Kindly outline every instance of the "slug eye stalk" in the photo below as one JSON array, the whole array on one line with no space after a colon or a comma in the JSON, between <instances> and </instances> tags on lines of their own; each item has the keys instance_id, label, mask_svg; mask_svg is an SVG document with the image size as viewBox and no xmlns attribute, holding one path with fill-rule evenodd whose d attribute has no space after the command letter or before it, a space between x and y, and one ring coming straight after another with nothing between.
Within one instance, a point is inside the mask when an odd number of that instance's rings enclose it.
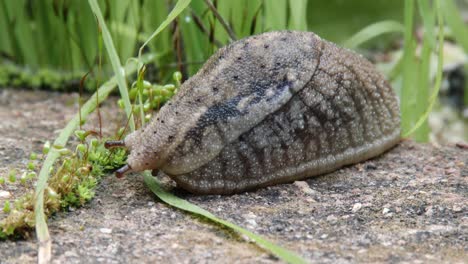
<instances>
[{"instance_id":1,"label":"slug eye stalk","mask_svg":"<svg viewBox=\"0 0 468 264\"><path fill-rule=\"evenodd\" d=\"M117 147L125 147L125 144L123 140L108 140L110 141L106 141L104 145L106 149Z\"/></svg>"},{"instance_id":2,"label":"slug eye stalk","mask_svg":"<svg viewBox=\"0 0 468 264\"><path fill-rule=\"evenodd\" d=\"M132 168L127 164L126 164L115 172L115 176L118 178L123 178L125 174L132 172Z\"/></svg>"}]
</instances>

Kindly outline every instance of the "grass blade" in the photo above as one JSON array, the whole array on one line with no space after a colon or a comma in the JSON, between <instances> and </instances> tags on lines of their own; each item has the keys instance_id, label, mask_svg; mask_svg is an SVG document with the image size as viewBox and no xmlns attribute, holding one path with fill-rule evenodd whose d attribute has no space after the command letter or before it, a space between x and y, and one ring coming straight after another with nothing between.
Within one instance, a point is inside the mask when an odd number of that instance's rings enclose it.
<instances>
[{"instance_id":1,"label":"grass blade","mask_svg":"<svg viewBox=\"0 0 468 264\"><path fill-rule=\"evenodd\" d=\"M237 37L230 25L224 20L223 16L219 13L217 9L210 0L205 0L205 4L209 7L213 14L216 18L219 23L221 24L228 34L231 42L237 40Z\"/></svg>"},{"instance_id":2,"label":"grass blade","mask_svg":"<svg viewBox=\"0 0 468 264\"><path fill-rule=\"evenodd\" d=\"M247 236L260 246L279 258L288 263L307 263L307 261L301 257L292 252L269 241L262 237L234 224L216 217L216 216L200 207L178 197L164 190L153 176L148 172L144 172L144 180L146 184L157 197L166 203L181 210L189 212L206 218L216 223L220 224L237 232Z\"/></svg>"},{"instance_id":3,"label":"grass blade","mask_svg":"<svg viewBox=\"0 0 468 264\"><path fill-rule=\"evenodd\" d=\"M359 46L368 41L378 36L388 33L403 33L405 28L400 22L394 21L389 20L387 21L383 21L368 25L364 28L355 34L343 43L343 46L350 49L355 49Z\"/></svg>"},{"instance_id":4,"label":"grass blade","mask_svg":"<svg viewBox=\"0 0 468 264\"><path fill-rule=\"evenodd\" d=\"M122 25L131 28L133 32L138 32L139 22L140 18L136 12L138 8L138 1L125 0L122 0L111 3L107 6L110 13L110 19L107 19L107 22L113 21L118 27ZM111 32L113 36L113 40L116 48L117 53L123 62L125 61L133 55L136 49L137 39L130 37L116 34L116 31L111 28Z\"/></svg>"},{"instance_id":5,"label":"grass blade","mask_svg":"<svg viewBox=\"0 0 468 264\"><path fill-rule=\"evenodd\" d=\"M446 0L441 2L441 9L444 14L445 19L448 25L453 32L453 35L457 41L464 49L468 54L468 28L465 24L460 13L453 0Z\"/></svg>"},{"instance_id":6,"label":"grass blade","mask_svg":"<svg viewBox=\"0 0 468 264\"><path fill-rule=\"evenodd\" d=\"M87 0L90 6L98 21L102 31L103 39L110 61L117 80L118 85L121 97L123 101L124 105L125 111L129 120L129 124L131 131L135 131L135 124L134 119L132 115L132 108L131 103L129 97L127 84L125 80L125 73L122 72L122 66L116 50L114 45L109 31L107 27L99 6L96 0Z\"/></svg>"},{"instance_id":7,"label":"grass blade","mask_svg":"<svg viewBox=\"0 0 468 264\"><path fill-rule=\"evenodd\" d=\"M431 78L430 73L430 69L432 50L436 48L435 41L434 30L433 30L435 23L435 14L433 10L432 11L427 0L418 0L419 13L421 15L424 27L424 32L420 57L419 74L416 85L415 87L418 99L413 110L416 116L422 116L424 113L426 108L429 103L429 94ZM419 142L427 142L429 139L430 128L426 119L414 133L413 138Z\"/></svg>"},{"instance_id":8,"label":"grass blade","mask_svg":"<svg viewBox=\"0 0 468 264\"><path fill-rule=\"evenodd\" d=\"M37 52L37 44L34 40L34 29L30 25L30 18L26 10L26 1L22 0L16 1L3 1L3 6L1 7L6 9L4 11L7 17L9 24L9 30L11 35L12 43L11 43L16 52L21 55L21 62L35 69L37 69L40 63Z\"/></svg>"},{"instance_id":9,"label":"grass blade","mask_svg":"<svg viewBox=\"0 0 468 264\"><path fill-rule=\"evenodd\" d=\"M307 29L307 7L308 1L304 0L291 0L289 1L290 9L290 15L289 28L295 30L306 31Z\"/></svg>"},{"instance_id":10,"label":"grass blade","mask_svg":"<svg viewBox=\"0 0 468 264\"><path fill-rule=\"evenodd\" d=\"M57 149L51 148L39 173L37 184L35 191L35 201L36 201L34 209L35 213L36 229L36 233L39 243L39 254L38 259L40 263L47 263L51 256L51 243L44 212L44 191L47 186L47 182L49 177L49 172L55 162L59 156ZM96 109L97 104L105 100L112 90L114 89L117 82L116 77L114 77L99 88L83 106L79 113L76 114L73 118L61 132L57 139L54 141L54 145L65 146L69 138L78 126L80 121L80 112L81 114L81 118L84 118ZM134 73L137 69L136 64L130 64L125 69L125 73L128 74ZM153 55L143 56L142 60L146 62L154 59Z\"/></svg>"},{"instance_id":11,"label":"grass blade","mask_svg":"<svg viewBox=\"0 0 468 264\"><path fill-rule=\"evenodd\" d=\"M403 66L403 71L402 75L403 79L403 83L401 95L401 129L403 133L406 133L414 123L416 116L413 110L416 104L417 96L415 87L417 74L415 74L415 70L418 69L418 65L415 59L415 53L416 45L413 34L413 21L415 0L405 0L404 17L405 24L404 41Z\"/></svg>"},{"instance_id":12,"label":"grass blade","mask_svg":"<svg viewBox=\"0 0 468 264\"><path fill-rule=\"evenodd\" d=\"M176 4L172 11L171 11L167 17L152 34L144 43L139 49L138 58L140 58L142 54L144 47L154 38L164 29L187 7L190 4L191 0L178 0Z\"/></svg>"},{"instance_id":13,"label":"grass blade","mask_svg":"<svg viewBox=\"0 0 468 264\"><path fill-rule=\"evenodd\" d=\"M165 1L144 1L142 7L141 5L142 10L152 10L151 13L141 11L142 21L142 32L146 37L142 40L138 41L142 43L146 41L157 26L159 26L169 14L169 2ZM147 45L151 51L161 53L166 53L172 49L172 40L171 35L169 30L158 35L158 38L151 42ZM164 60L158 60L158 64L161 65ZM165 76L162 72L160 76Z\"/></svg>"},{"instance_id":14,"label":"grass blade","mask_svg":"<svg viewBox=\"0 0 468 264\"><path fill-rule=\"evenodd\" d=\"M270 1L264 3L265 8L265 12L263 17L265 20L266 30L284 30L287 26L287 20L288 16L287 11L287 7L288 3L287 0L275 0L274 4Z\"/></svg>"},{"instance_id":15,"label":"grass blade","mask_svg":"<svg viewBox=\"0 0 468 264\"><path fill-rule=\"evenodd\" d=\"M416 131L427 119L437 99L438 94L442 83L443 71L443 63L444 31L444 20L441 9L440 4L440 0L435 0L437 16L438 24L438 56L437 73L435 78L434 87L431 95L429 99L429 104L425 111L419 118L413 127L403 134L403 137L408 137Z\"/></svg>"},{"instance_id":16,"label":"grass blade","mask_svg":"<svg viewBox=\"0 0 468 264\"><path fill-rule=\"evenodd\" d=\"M185 19L180 19L179 21L181 25L180 29L182 33L182 38L186 45L184 48L186 58L191 58L191 63L187 64L188 73L190 76L195 74L198 70L202 64L200 63L193 64L193 62L205 62L211 52L208 51L223 45L216 39L211 39L207 36L209 35L208 31L201 20L201 18L196 15L192 9L191 11L185 10Z\"/></svg>"}]
</instances>

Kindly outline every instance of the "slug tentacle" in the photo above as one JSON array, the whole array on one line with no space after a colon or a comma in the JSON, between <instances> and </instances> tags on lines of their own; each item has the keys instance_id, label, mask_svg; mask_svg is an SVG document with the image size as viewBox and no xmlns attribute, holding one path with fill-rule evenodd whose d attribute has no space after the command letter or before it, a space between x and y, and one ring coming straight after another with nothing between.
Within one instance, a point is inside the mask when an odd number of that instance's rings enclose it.
<instances>
[{"instance_id":1,"label":"slug tentacle","mask_svg":"<svg viewBox=\"0 0 468 264\"><path fill-rule=\"evenodd\" d=\"M110 141L106 141L104 145L106 149L107 148L108 149L116 147L125 147L125 144L123 140L108 140Z\"/></svg>"},{"instance_id":2,"label":"slug tentacle","mask_svg":"<svg viewBox=\"0 0 468 264\"><path fill-rule=\"evenodd\" d=\"M116 171L115 174L117 178L121 178L126 174L132 172L132 168L127 164L125 165Z\"/></svg>"}]
</instances>

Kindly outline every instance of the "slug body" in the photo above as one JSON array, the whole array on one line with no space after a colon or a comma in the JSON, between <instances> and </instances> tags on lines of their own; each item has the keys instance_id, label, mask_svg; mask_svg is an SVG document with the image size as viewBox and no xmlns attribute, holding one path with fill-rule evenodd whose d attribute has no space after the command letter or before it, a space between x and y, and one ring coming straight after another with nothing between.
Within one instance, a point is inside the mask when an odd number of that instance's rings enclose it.
<instances>
[{"instance_id":1,"label":"slug body","mask_svg":"<svg viewBox=\"0 0 468 264\"><path fill-rule=\"evenodd\" d=\"M159 170L176 181L179 186L193 193L216 194L229 194L279 183L289 182L333 171L345 165L356 163L378 155L396 144L400 137L400 122L398 102L389 84L370 62L361 56L323 40L313 33L284 31L266 33L237 41L221 49L211 57L198 73L184 83L170 102L166 104L147 126L127 136L124 143L130 150L127 169L132 171Z\"/></svg>"}]
</instances>

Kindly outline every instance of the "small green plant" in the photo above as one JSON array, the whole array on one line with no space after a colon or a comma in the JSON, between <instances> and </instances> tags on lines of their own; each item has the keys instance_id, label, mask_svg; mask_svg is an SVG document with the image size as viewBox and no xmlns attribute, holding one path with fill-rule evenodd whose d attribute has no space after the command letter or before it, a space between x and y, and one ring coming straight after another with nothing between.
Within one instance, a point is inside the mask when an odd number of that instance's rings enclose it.
<instances>
[{"instance_id":1,"label":"small green plant","mask_svg":"<svg viewBox=\"0 0 468 264\"><path fill-rule=\"evenodd\" d=\"M73 207L80 207L94 197L97 184L105 174L118 168L125 164L127 156L126 149L115 149L109 150L104 147L104 142L112 138L98 138L95 131L75 130L74 134L79 143L75 147L73 151L68 148L58 144L53 145L47 140L42 149L42 155L32 152L18 182L30 189L26 194L18 198L11 204L7 200L3 206L3 212L8 215L0 221L0 239L15 236L25 236L27 232L35 226L34 203L34 182L37 178L37 164L43 162L52 149L59 153L59 159L55 166L49 170L50 177L44 193L44 210L47 217L58 211ZM148 118L151 112L156 111L176 93L180 83L180 73L176 72L174 76L175 84L157 85L143 80L144 85L141 98L144 104L149 106L143 108ZM0 184L18 184L17 170L13 169L8 174L8 182L6 183L4 178L0 176ZM131 98L136 100L137 96L135 92L136 82L131 91ZM115 139L121 137L126 128L122 127Z\"/></svg>"},{"instance_id":2,"label":"small green plant","mask_svg":"<svg viewBox=\"0 0 468 264\"><path fill-rule=\"evenodd\" d=\"M30 161L27 166L28 169L30 170L34 170L35 168L35 164L31 161Z\"/></svg>"},{"instance_id":3,"label":"small green plant","mask_svg":"<svg viewBox=\"0 0 468 264\"><path fill-rule=\"evenodd\" d=\"M152 84L149 82L141 79L133 83L129 92L129 97L131 101L135 102L133 105L133 116L140 116L140 120L143 120L142 125L147 122L151 119L153 113L165 104L175 94L176 94L181 83L181 76L180 72L174 72L173 77L175 84L165 84L167 85ZM121 109L124 109L124 103L122 99L118 99L118 104Z\"/></svg>"},{"instance_id":4,"label":"small green plant","mask_svg":"<svg viewBox=\"0 0 468 264\"><path fill-rule=\"evenodd\" d=\"M3 212L5 213L9 213L11 210L10 206L10 202L8 200L6 201L5 202L3 208Z\"/></svg>"},{"instance_id":5,"label":"small green plant","mask_svg":"<svg viewBox=\"0 0 468 264\"><path fill-rule=\"evenodd\" d=\"M62 147L59 152L63 153L60 159L59 166L51 171L51 175L45 194L45 206L46 214L50 215L59 210L71 207L79 207L94 197L94 190L98 182L105 173L120 166L125 163L126 157L125 151L120 149L112 150L105 149L103 145L104 140L94 140L84 141L83 139L74 152ZM7 200L3 207L3 212L9 215L0 221L0 237L6 238L8 236L21 236L34 227L35 223L34 218L34 191L31 187L29 192L15 200L12 206ZM36 178L35 166L31 166L31 161L20 179L21 184L33 187L33 182ZM16 171L12 170L9 174L9 184L15 184L16 180Z\"/></svg>"},{"instance_id":6,"label":"small green plant","mask_svg":"<svg viewBox=\"0 0 468 264\"><path fill-rule=\"evenodd\" d=\"M37 153L33 152L30 154L30 160L33 161L37 159Z\"/></svg>"},{"instance_id":7,"label":"small green plant","mask_svg":"<svg viewBox=\"0 0 468 264\"><path fill-rule=\"evenodd\" d=\"M8 175L8 179L10 183L15 183L16 181L16 172L15 170L11 170Z\"/></svg>"}]
</instances>

